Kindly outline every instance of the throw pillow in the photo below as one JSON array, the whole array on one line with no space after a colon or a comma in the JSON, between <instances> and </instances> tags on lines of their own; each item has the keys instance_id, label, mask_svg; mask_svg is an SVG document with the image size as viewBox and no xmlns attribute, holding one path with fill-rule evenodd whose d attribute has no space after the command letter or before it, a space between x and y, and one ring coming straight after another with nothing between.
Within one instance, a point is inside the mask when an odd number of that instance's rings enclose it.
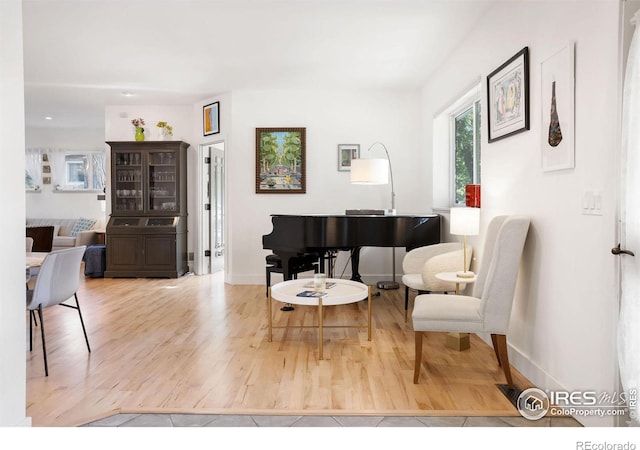
<instances>
[{"instance_id":1,"label":"throw pillow","mask_svg":"<svg viewBox=\"0 0 640 450\"><path fill-rule=\"evenodd\" d=\"M79 232L89 230L94 226L97 221L92 219L79 218L75 223L71 231L70 236L76 237Z\"/></svg>"}]
</instances>

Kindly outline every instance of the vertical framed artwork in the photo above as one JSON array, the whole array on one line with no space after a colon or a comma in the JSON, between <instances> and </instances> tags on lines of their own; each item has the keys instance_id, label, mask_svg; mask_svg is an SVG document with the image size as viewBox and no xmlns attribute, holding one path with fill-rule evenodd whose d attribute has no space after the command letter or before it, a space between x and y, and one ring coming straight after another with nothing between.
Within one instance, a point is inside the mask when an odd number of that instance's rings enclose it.
<instances>
[{"instance_id":1,"label":"vertical framed artwork","mask_svg":"<svg viewBox=\"0 0 640 450\"><path fill-rule=\"evenodd\" d=\"M359 144L338 144L338 171L351 171L351 160L359 158L359 152L360 148Z\"/></svg>"},{"instance_id":2,"label":"vertical framed artwork","mask_svg":"<svg viewBox=\"0 0 640 450\"><path fill-rule=\"evenodd\" d=\"M574 140L575 118L575 45L574 41L569 41L566 45L541 62L541 140L542 168L544 172L575 168L575 149Z\"/></svg>"},{"instance_id":3,"label":"vertical framed artwork","mask_svg":"<svg viewBox=\"0 0 640 450\"><path fill-rule=\"evenodd\" d=\"M306 193L306 128L256 128L256 178L255 183L256 193Z\"/></svg>"},{"instance_id":4,"label":"vertical framed artwork","mask_svg":"<svg viewBox=\"0 0 640 450\"><path fill-rule=\"evenodd\" d=\"M220 133L220 129L219 102L215 102L210 104L203 107L203 132L204 136Z\"/></svg>"},{"instance_id":5,"label":"vertical framed artwork","mask_svg":"<svg viewBox=\"0 0 640 450\"><path fill-rule=\"evenodd\" d=\"M492 142L530 129L529 102L529 56L528 47L525 47L487 76L488 111L488 142Z\"/></svg>"}]
</instances>

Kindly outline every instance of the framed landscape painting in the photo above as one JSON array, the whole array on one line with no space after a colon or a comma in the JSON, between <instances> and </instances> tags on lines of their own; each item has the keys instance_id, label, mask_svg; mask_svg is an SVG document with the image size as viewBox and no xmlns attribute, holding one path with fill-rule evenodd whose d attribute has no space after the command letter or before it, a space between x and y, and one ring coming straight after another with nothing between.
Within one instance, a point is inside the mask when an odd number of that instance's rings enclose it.
<instances>
[{"instance_id":1,"label":"framed landscape painting","mask_svg":"<svg viewBox=\"0 0 640 450\"><path fill-rule=\"evenodd\" d=\"M256 128L256 193L306 193L306 171L305 167L306 135L306 128Z\"/></svg>"},{"instance_id":2,"label":"framed landscape painting","mask_svg":"<svg viewBox=\"0 0 640 450\"><path fill-rule=\"evenodd\" d=\"M525 47L487 76L488 112L488 142L492 142L530 129L529 106L529 74L528 47Z\"/></svg>"}]
</instances>

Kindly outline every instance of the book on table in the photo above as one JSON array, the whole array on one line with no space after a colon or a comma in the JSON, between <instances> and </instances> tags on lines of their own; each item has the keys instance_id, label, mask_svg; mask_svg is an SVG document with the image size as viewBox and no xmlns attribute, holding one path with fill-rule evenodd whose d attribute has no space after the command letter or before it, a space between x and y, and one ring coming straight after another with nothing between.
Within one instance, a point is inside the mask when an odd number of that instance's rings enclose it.
<instances>
[{"instance_id":1,"label":"book on table","mask_svg":"<svg viewBox=\"0 0 640 450\"><path fill-rule=\"evenodd\" d=\"M309 297L314 298L323 297L327 295L328 295L327 292L306 290L297 294L298 297Z\"/></svg>"},{"instance_id":2,"label":"book on table","mask_svg":"<svg viewBox=\"0 0 640 450\"><path fill-rule=\"evenodd\" d=\"M329 289L335 286L337 284L334 282L326 282L326 289ZM313 288L314 286L313 282L309 282L311 283L307 283L303 286L306 288Z\"/></svg>"}]
</instances>

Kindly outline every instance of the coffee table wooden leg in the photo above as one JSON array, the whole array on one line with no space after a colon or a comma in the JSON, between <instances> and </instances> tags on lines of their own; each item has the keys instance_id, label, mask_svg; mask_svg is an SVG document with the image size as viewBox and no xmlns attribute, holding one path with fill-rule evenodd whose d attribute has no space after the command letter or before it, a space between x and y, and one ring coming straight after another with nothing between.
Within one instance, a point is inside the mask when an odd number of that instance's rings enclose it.
<instances>
[{"instance_id":1,"label":"coffee table wooden leg","mask_svg":"<svg viewBox=\"0 0 640 450\"><path fill-rule=\"evenodd\" d=\"M371 293L371 288L369 285L368 292L368 340L371 341L371 316L372 312Z\"/></svg>"},{"instance_id":2,"label":"coffee table wooden leg","mask_svg":"<svg viewBox=\"0 0 640 450\"><path fill-rule=\"evenodd\" d=\"M268 297L268 342L272 342L272 303L271 288L269 288Z\"/></svg>"},{"instance_id":3,"label":"coffee table wooden leg","mask_svg":"<svg viewBox=\"0 0 640 450\"><path fill-rule=\"evenodd\" d=\"M319 318L318 319L318 324L319 354L319 359L322 360L323 358L323 311L322 298L318 298L318 308L319 306L318 314Z\"/></svg>"}]
</instances>

